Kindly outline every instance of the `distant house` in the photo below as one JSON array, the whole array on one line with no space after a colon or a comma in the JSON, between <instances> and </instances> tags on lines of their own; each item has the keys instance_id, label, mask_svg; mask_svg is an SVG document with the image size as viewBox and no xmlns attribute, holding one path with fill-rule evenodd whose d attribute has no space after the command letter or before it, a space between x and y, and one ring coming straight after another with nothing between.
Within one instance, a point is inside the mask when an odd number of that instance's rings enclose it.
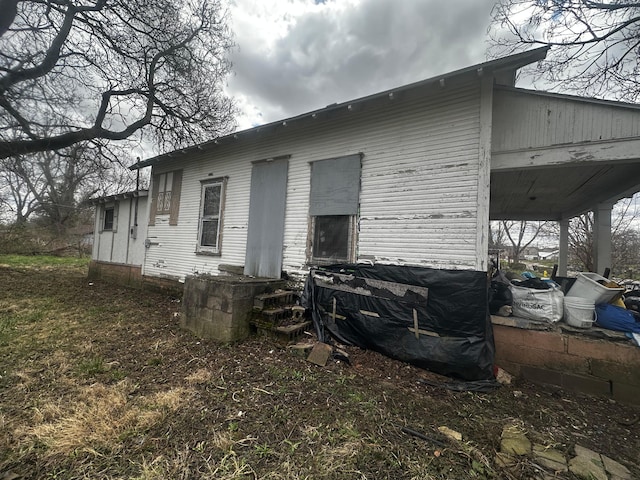
<instances>
[{"instance_id":1,"label":"distant house","mask_svg":"<svg viewBox=\"0 0 640 480\"><path fill-rule=\"evenodd\" d=\"M538 247L533 246L529 246L524 249L521 255L522 259L529 260L536 260L540 259Z\"/></svg>"},{"instance_id":2,"label":"distant house","mask_svg":"<svg viewBox=\"0 0 640 480\"><path fill-rule=\"evenodd\" d=\"M93 268L127 264L146 279L164 279L180 282L190 273L220 274L231 270L255 277L281 278L282 273L304 275L310 265L344 262L376 262L450 269L486 270L490 219L559 220L564 243L559 252L560 273L566 266L566 234L569 218L589 210L596 211L600 266L610 264L610 210L616 200L640 190L640 108L633 105L514 88L519 68L545 58L546 47L478 64L429 79L222 137L216 140L144 160L131 168L152 167L151 192L131 192L96 200L97 209Z\"/></svg>"},{"instance_id":3,"label":"distant house","mask_svg":"<svg viewBox=\"0 0 640 480\"><path fill-rule=\"evenodd\" d=\"M557 249L541 249L538 254L540 259L543 260L557 260L559 252L559 250Z\"/></svg>"}]
</instances>

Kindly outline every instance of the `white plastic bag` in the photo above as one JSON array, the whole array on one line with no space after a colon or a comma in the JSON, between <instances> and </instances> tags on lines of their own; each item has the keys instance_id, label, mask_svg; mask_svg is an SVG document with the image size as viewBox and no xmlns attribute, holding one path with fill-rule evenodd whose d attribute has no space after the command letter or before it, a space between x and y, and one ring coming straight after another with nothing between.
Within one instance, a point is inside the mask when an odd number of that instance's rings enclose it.
<instances>
[{"instance_id":1,"label":"white plastic bag","mask_svg":"<svg viewBox=\"0 0 640 480\"><path fill-rule=\"evenodd\" d=\"M554 286L545 290L522 287L511 284L510 288L513 298L513 316L552 323L560 321L563 317L564 295L560 289Z\"/></svg>"}]
</instances>

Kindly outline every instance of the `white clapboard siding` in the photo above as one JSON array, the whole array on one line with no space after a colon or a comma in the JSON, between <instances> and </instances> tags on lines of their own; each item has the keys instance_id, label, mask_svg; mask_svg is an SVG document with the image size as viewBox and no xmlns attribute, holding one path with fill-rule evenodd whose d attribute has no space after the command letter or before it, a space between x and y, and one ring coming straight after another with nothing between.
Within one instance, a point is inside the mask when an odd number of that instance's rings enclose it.
<instances>
[{"instance_id":1,"label":"white clapboard siding","mask_svg":"<svg viewBox=\"0 0 640 480\"><path fill-rule=\"evenodd\" d=\"M614 105L601 101L592 101L582 98L572 98L564 95L542 94L517 90L509 90L497 89L494 94L492 152L499 152L566 144L635 137L640 136L640 122L637 108L618 103Z\"/></svg>"},{"instance_id":2,"label":"white clapboard siding","mask_svg":"<svg viewBox=\"0 0 640 480\"><path fill-rule=\"evenodd\" d=\"M379 103L338 117L294 122L277 128L277 132L239 134L241 139L196 153L190 153L155 167L154 173L183 168L182 189L178 225L170 226L166 217L157 216L155 226L149 226L148 236L152 243L146 254L144 273L182 279L193 272L218 274L219 264L244 265L252 162L290 154L285 219L283 270L302 273L306 268L309 218L310 161L362 153L360 215L357 252L359 256L375 257L376 261L471 269L476 265L478 253L476 249L479 137L480 87L476 84L465 87L438 90L434 95ZM228 177L225 201L221 256L195 255L197 238L201 179Z\"/></svg>"}]
</instances>

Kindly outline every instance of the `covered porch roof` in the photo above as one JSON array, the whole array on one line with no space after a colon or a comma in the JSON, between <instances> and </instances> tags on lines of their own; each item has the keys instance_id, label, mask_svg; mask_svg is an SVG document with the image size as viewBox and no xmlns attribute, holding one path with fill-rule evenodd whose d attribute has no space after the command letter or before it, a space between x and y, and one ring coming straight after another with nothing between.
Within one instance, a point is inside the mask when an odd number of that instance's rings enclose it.
<instances>
[{"instance_id":1,"label":"covered porch roof","mask_svg":"<svg viewBox=\"0 0 640 480\"><path fill-rule=\"evenodd\" d=\"M565 276L567 271L569 219L589 211L594 212L594 253L597 273L611 267L611 210L615 203L640 191L640 105L630 104L496 86L494 91L492 135L490 220L551 220L560 222L559 274Z\"/></svg>"},{"instance_id":2,"label":"covered porch roof","mask_svg":"<svg viewBox=\"0 0 640 480\"><path fill-rule=\"evenodd\" d=\"M619 200L640 191L640 106L636 105L504 87L495 87L492 140L490 220L559 220L568 219L591 210L602 204L613 204Z\"/></svg>"}]
</instances>

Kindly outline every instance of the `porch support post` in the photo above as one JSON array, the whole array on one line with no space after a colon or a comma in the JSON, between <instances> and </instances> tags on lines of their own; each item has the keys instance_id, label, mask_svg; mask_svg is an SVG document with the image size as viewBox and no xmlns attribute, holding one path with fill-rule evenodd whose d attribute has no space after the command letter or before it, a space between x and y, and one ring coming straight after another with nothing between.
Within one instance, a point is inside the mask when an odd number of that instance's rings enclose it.
<instances>
[{"instance_id":1,"label":"porch support post","mask_svg":"<svg viewBox=\"0 0 640 480\"><path fill-rule=\"evenodd\" d=\"M559 245L558 264L558 276L567 277L568 254L568 250L569 238L568 234L569 230L569 219L564 219L559 221L560 231Z\"/></svg>"},{"instance_id":2,"label":"porch support post","mask_svg":"<svg viewBox=\"0 0 640 480\"><path fill-rule=\"evenodd\" d=\"M598 204L594 210L594 265L597 273L602 275L606 268L610 268L612 260L611 243L611 219L612 205L609 203L605 204Z\"/></svg>"},{"instance_id":3,"label":"porch support post","mask_svg":"<svg viewBox=\"0 0 640 480\"><path fill-rule=\"evenodd\" d=\"M480 80L480 95L479 134L477 203L478 206L476 224L476 262L475 269L481 271L488 271L489 223L490 191L491 154L492 116L494 75L483 75Z\"/></svg>"}]
</instances>

